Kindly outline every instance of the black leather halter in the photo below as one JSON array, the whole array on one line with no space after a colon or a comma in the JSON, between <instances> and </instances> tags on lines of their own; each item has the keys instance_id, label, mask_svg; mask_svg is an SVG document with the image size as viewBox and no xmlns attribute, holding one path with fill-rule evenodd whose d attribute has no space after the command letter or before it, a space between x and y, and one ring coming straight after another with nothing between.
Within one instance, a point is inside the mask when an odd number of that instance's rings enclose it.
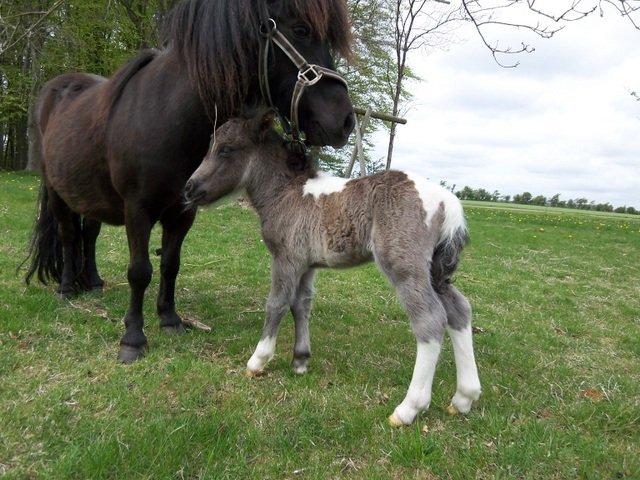
<instances>
[{"instance_id":1,"label":"black leather halter","mask_svg":"<svg viewBox=\"0 0 640 480\"><path fill-rule=\"evenodd\" d=\"M334 70L314 64L310 64L278 29L275 21L270 18L261 25L261 33L265 40L261 45L259 64L259 80L261 92L264 100L277 114L286 133L291 136L292 142L304 146L299 127L299 105L306 89L316 84L325 77L333 79L341 83L348 88L347 81ZM287 56L298 69L297 81L292 95L290 115L289 120L280 113L274 104L270 92L268 72L270 51L274 44L287 55Z\"/></svg>"}]
</instances>

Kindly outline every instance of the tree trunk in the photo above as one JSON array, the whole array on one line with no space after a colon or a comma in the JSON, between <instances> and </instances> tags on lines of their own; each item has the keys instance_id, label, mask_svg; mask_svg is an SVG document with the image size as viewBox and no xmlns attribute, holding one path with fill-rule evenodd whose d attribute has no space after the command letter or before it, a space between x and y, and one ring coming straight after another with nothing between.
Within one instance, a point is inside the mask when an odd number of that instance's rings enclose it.
<instances>
[{"instance_id":1,"label":"tree trunk","mask_svg":"<svg viewBox=\"0 0 640 480\"><path fill-rule=\"evenodd\" d=\"M390 127L390 131L388 148L386 166L386 170L389 170L391 166L392 156L393 156L394 142L396 133L396 129L397 125L398 124L392 123Z\"/></svg>"},{"instance_id":2,"label":"tree trunk","mask_svg":"<svg viewBox=\"0 0 640 480\"><path fill-rule=\"evenodd\" d=\"M15 126L16 142L15 157L13 163L13 170L23 170L26 166L28 162L28 156L29 144L27 136L27 131L28 129L26 116L21 116L16 122Z\"/></svg>"},{"instance_id":3,"label":"tree trunk","mask_svg":"<svg viewBox=\"0 0 640 480\"><path fill-rule=\"evenodd\" d=\"M35 106L32 104L29 109L28 114L28 124L27 128L28 142L28 159L26 167L26 171L40 171L41 165L41 155L42 157L40 132L35 112Z\"/></svg>"},{"instance_id":4,"label":"tree trunk","mask_svg":"<svg viewBox=\"0 0 640 480\"><path fill-rule=\"evenodd\" d=\"M393 101L393 110L392 114L394 117L398 116L400 105L402 89L402 84L404 77L404 59L398 67L398 70ZM390 170L393 155L394 143L396 132L397 124L393 122L391 123L386 166L386 170Z\"/></svg>"},{"instance_id":5,"label":"tree trunk","mask_svg":"<svg viewBox=\"0 0 640 480\"><path fill-rule=\"evenodd\" d=\"M7 123L5 133L5 141L4 146L0 160L0 169L11 170L15 152L14 151L14 138L15 138L13 125Z\"/></svg>"},{"instance_id":6,"label":"tree trunk","mask_svg":"<svg viewBox=\"0 0 640 480\"><path fill-rule=\"evenodd\" d=\"M4 123L0 123L0 170L4 170L4 153L6 141L6 124Z\"/></svg>"}]
</instances>

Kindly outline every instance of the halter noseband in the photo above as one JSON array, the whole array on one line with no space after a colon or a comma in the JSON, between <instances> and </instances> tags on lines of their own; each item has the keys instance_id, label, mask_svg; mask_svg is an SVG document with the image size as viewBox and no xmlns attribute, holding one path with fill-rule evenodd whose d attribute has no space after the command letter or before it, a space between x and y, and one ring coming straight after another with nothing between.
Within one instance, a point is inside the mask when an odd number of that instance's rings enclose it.
<instances>
[{"instance_id":1,"label":"halter noseband","mask_svg":"<svg viewBox=\"0 0 640 480\"><path fill-rule=\"evenodd\" d=\"M275 21L270 18L261 25L260 31L265 40L261 45L259 67L259 79L260 87L263 98L268 105L275 110L286 133L290 135L293 143L304 147L299 126L299 117L298 112L300 102L307 88L316 84L325 77L333 79L341 83L348 88L347 81L334 70L314 64L309 63L278 29ZM269 52L274 43L284 53L298 69L297 81L292 95L290 115L289 120L280 113L273 103L270 91L268 73Z\"/></svg>"}]
</instances>

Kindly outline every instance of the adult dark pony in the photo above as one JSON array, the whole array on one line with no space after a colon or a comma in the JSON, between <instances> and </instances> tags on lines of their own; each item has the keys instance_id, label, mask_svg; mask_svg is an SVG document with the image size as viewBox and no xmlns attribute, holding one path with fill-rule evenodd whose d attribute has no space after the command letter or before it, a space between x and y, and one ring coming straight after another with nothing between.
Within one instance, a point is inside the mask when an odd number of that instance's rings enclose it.
<instances>
[{"instance_id":1,"label":"adult dark pony","mask_svg":"<svg viewBox=\"0 0 640 480\"><path fill-rule=\"evenodd\" d=\"M351 39L345 0L186 0L177 6L171 20L168 47L161 51L144 51L108 79L82 73L63 75L45 84L37 103L38 122L42 134L43 174L39 213L30 249L31 264L26 277L28 282L35 274L41 282L57 281L61 297L104 286L95 263L95 243L102 223L126 226L130 255L128 274L131 296L118 358L129 363L142 355L148 342L143 332L143 296L153 274L149 256L149 239L152 226L159 221L163 227L160 284L157 307L161 328L169 333L183 331L182 319L175 311L174 295L182 242L194 220L196 209L185 209L180 197L184 184L205 156L216 118L219 124L249 106L263 102L259 86L259 53L268 19L310 63L333 69L332 53L349 56ZM331 77L326 77L305 91L298 108L300 127L310 145L344 146L355 122L345 85ZM299 70L281 50L274 49L269 59L268 72L270 95L276 108L288 113Z\"/></svg>"}]
</instances>

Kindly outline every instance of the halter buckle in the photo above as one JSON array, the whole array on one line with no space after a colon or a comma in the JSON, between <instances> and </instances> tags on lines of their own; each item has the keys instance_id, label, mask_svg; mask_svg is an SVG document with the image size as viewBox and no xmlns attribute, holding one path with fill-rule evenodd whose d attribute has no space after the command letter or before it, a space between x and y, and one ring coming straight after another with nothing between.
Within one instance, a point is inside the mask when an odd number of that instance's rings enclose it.
<instances>
[{"instance_id":1,"label":"halter buckle","mask_svg":"<svg viewBox=\"0 0 640 480\"><path fill-rule=\"evenodd\" d=\"M318 71L315 65L309 65L308 68L298 71L298 80L306 86L311 86L319 82L323 78L323 73ZM313 78L309 78L309 74L313 74Z\"/></svg>"},{"instance_id":2,"label":"halter buckle","mask_svg":"<svg viewBox=\"0 0 640 480\"><path fill-rule=\"evenodd\" d=\"M264 37L271 37L277 30L277 25L274 19L270 18L265 22L260 25L260 34Z\"/></svg>"}]
</instances>

